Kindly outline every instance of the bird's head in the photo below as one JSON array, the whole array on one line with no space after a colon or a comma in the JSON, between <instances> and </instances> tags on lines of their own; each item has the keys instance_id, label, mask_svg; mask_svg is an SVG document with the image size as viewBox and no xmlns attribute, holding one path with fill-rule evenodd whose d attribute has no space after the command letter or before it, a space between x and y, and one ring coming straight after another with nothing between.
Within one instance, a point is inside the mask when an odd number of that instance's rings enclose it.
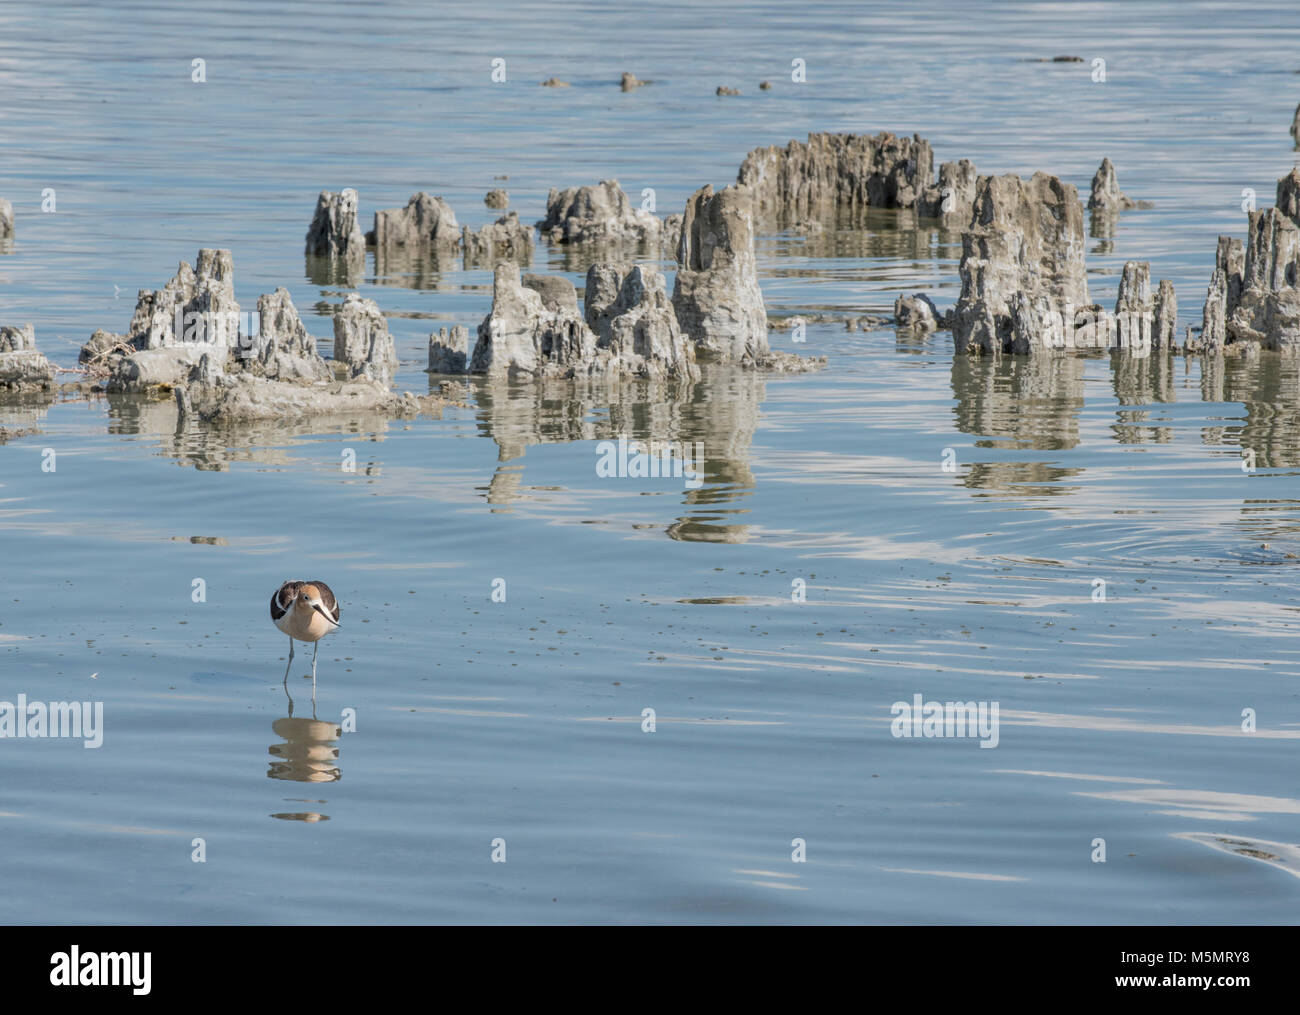
<instances>
[{"instance_id":1,"label":"bird's head","mask_svg":"<svg viewBox=\"0 0 1300 1015\"><path fill-rule=\"evenodd\" d=\"M295 610L305 613L317 612L336 628L339 626L324 605L320 590L314 584L306 583L299 588L294 605Z\"/></svg>"}]
</instances>

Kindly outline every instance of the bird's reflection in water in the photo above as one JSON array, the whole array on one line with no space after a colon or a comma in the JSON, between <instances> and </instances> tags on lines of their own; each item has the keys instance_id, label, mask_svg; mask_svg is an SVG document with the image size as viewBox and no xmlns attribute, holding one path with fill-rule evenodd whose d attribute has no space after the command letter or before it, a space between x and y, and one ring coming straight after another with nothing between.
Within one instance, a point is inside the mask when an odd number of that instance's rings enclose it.
<instances>
[{"instance_id":1,"label":"bird's reflection in water","mask_svg":"<svg viewBox=\"0 0 1300 1015\"><path fill-rule=\"evenodd\" d=\"M288 716L275 720L272 725L273 732L283 741L269 746L268 753L275 759L269 765L268 778L300 782L321 783L338 781L342 776L338 764L339 750L336 744L342 733L339 723ZM277 813L271 816L283 820L316 821L329 820L328 816L312 811L307 812ZM304 801L320 803L325 801Z\"/></svg>"},{"instance_id":2,"label":"bird's reflection in water","mask_svg":"<svg viewBox=\"0 0 1300 1015\"><path fill-rule=\"evenodd\" d=\"M271 817L283 820L290 820L308 822L313 822L326 821L330 820L329 816L321 814L317 812L283 812L279 813L273 813Z\"/></svg>"}]
</instances>

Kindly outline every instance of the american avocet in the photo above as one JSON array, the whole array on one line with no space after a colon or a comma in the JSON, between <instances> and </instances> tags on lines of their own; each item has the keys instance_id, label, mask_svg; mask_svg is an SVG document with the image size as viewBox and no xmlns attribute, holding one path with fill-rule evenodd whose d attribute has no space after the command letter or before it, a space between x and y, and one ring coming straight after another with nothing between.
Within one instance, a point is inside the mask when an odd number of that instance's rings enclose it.
<instances>
[{"instance_id":1,"label":"american avocet","mask_svg":"<svg viewBox=\"0 0 1300 1015\"><path fill-rule=\"evenodd\" d=\"M294 653L294 639L314 643L312 668L313 688L313 701L315 695L316 661L319 640L339 628L340 608L333 593L325 582L291 580L283 583L273 596L270 605L271 618L277 627L290 637L290 650L285 677L286 684Z\"/></svg>"}]
</instances>

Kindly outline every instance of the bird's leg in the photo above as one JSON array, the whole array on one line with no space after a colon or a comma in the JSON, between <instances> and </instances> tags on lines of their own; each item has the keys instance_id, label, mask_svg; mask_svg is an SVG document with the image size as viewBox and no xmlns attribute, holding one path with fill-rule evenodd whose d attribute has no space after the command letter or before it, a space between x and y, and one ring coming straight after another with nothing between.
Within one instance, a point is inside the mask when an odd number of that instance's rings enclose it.
<instances>
[{"instance_id":1,"label":"bird's leg","mask_svg":"<svg viewBox=\"0 0 1300 1015\"><path fill-rule=\"evenodd\" d=\"M313 707L313 715L315 715L316 676L316 657L319 645L319 640L314 645L312 665L312 671L313 689L312 693Z\"/></svg>"},{"instance_id":2,"label":"bird's leg","mask_svg":"<svg viewBox=\"0 0 1300 1015\"><path fill-rule=\"evenodd\" d=\"M290 636L290 651L283 683L284 688L289 704L289 717L292 718L293 714L293 700L291 695L288 690L287 681L294 653L293 648L293 640Z\"/></svg>"}]
</instances>

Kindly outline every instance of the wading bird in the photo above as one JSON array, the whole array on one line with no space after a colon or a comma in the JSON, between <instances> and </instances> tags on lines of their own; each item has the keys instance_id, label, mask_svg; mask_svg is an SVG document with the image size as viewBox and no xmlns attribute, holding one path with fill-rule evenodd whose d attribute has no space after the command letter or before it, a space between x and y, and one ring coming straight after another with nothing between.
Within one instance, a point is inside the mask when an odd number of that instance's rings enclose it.
<instances>
[{"instance_id":1,"label":"wading bird","mask_svg":"<svg viewBox=\"0 0 1300 1015\"><path fill-rule=\"evenodd\" d=\"M270 605L271 618L277 627L290 638L290 651L285 676L286 691L289 672L294 654L294 640L314 643L312 666L313 703L315 699L316 657L319 640L339 628L340 609L334 594L324 582L291 580L283 583L273 596Z\"/></svg>"}]
</instances>

